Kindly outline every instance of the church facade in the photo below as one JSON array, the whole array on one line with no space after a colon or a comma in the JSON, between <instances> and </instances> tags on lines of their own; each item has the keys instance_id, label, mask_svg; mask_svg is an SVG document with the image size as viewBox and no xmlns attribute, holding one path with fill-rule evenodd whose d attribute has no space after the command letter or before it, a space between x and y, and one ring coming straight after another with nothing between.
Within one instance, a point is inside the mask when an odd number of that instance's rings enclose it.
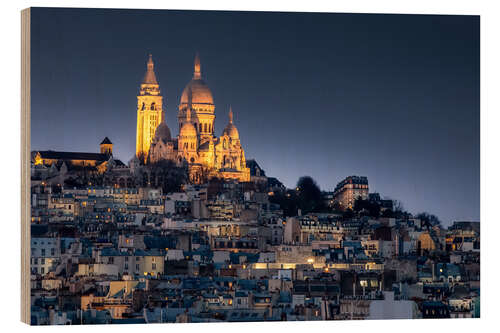
<instances>
[{"instance_id":1,"label":"church facade","mask_svg":"<svg viewBox=\"0 0 500 333\"><path fill-rule=\"evenodd\" d=\"M239 133L233 121L233 111L229 109L229 122L224 129L221 136L216 137L214 133L215 107L212 92L202 78L200 60L197 54L195 58L193 78L183 90L177 112L178 127L179 131L177 137L173 137L165 119L165 108L157 79L154 70L154 63L150 54L147 65L147 69L137 97L137 127L136 156L147 164L165 160L173 161L178 165L188 164L190 182L199 183L206 179L214 177L226 179L236 179L242 182L250 182L250 170L246 164L245 153L240 140Z\"/></svg>"}]
</instances>

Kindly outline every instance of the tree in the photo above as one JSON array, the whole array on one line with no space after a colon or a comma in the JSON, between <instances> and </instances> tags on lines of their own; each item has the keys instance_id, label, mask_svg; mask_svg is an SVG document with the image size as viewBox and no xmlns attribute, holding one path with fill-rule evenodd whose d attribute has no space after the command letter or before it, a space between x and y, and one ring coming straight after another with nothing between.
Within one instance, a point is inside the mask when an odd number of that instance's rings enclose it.
<instances>
[{"instance_id":1,"label":"tree","mask_svg":"<svg viewBox=\"0 0 500 333\"><path fill-rule=\"evenodd\" d=\"M380 214L380 205L377 203L369 200L365 200L361 197L358 197L355 201L354 208L353 210L358 213L363 213L363 215L369 215L367 216L378 218Z\"/></svg>"},{"instance_id":2,"label":"tree","mask_svg":"<svg viewBox=\"0 0 500 333\"><path fill-rule=\"evenodd\" d=\"M438 217L432 214L425 212L424 212L417 214L415 217L421 220L422 224L422 226L432 227L437 225L441 225L441 222Z\"/></svg>"},{"instance_id":3,"label":"tree","mask_svg":"<svg viewBox=\"0 0 500 333\"><path fill-rule=\"evenodd\" d=\"M388 218L394 218L395 216L394 211L393 213L392 209L387 209L382 212L381 217Z\"/></svg>"},{"instance_id":4,"label":"tree","mask_svg":"<svg viewBox=\"0 0 500 333\"><path fill-rule=\"evenodd\" d=\"M402 202L398 200L393 200L394 206L394 217L400 219L405 219L411 217L411 214L404 210L404 208Z\"/></svg>"},{"instance_id":5,"label":"tree","mask_svg":"<svg viewBox=\"0 0 500 333\"><path fill-rule=\"evenodd\" d=\"M307 175L298 180L296 188L293 190L288 189L283 193L279 191L275 192L269 199L271 203L279 204L285 217L290 216L297 216L299 208L303 215L312 212L318 212L327 211L327 208L322 199L322 193L319 187L313 179Z\"/></svg>"},{"instance_id":6,"label":"tree","mask_svg":"<svg viewBox=\"0 0 500 333\"><path fill-rule=\"evenodd\" d=\"M315 211L319 211L324 209L324 204L322 198L321 191L319 187L312 177L308 176L303 176L298 180L296 189L298 201L298 205L303 213L307 213Z\"/></svg>"},{"instance_id":7,"label":"tree","mask_svg":"<svg viewBox=\"0 0 500 333\"><path fill-rule=\"evenodd\" d=\"M186 184L188 180L188 171L186 166L177 166L176 163L170 160L161 160L154 163L148 164L141 168L141 172L139 174L139 183L142 183L142 186L152 186L161 187L164 193L179 192L182 185Z\"/></svg>"},{"instance_id":8,"label":"tree","mask_svg":"<svg viewBox=\"0 0 500 333\"><path fill-rule=\"evenodd\" d=\"M287 190L285 193L277 192L273 195L269 197L269 201L272 203L278 204L283 211L284 217L296 216L298 212L298 200L297 196L296 191L291 190Z\"/></svg>"}]
</instances>

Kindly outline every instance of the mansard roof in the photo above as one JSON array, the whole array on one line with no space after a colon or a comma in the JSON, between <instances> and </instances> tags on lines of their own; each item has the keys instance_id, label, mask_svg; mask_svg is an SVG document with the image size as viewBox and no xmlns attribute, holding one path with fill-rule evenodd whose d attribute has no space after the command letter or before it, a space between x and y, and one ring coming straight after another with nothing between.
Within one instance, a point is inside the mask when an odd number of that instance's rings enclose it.
<instances>
[{"instance_id":1,"label":"mansard roof","mask_svg":"<svg viewBox=\"0 0 500 333\"><path fill-rule=\"evenodd\" d=\"M257 172L257 170L260 170L260 176L264 176L265 178L265 172L258 164L254 159L247 159L246 162L246 168L247 166L250 170L250 175L252 176L256 176Z\"/></svg>"}]
</instances>

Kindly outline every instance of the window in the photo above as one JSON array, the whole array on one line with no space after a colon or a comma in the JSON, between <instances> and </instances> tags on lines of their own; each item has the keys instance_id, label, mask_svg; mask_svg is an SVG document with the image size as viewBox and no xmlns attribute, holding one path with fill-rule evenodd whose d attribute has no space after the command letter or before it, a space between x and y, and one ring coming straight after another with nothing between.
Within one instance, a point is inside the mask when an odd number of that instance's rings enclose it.
<instances>
[{"instance_id":1,"label":"window","mask_svg":"<svg viewBox=\"0 0 500 333\"><path fill-rule=\"evenodd\" d=\"M199 127L199 132L202 132L202 125L200 122Z\"/></svg>"},{"instance_id":2,"label":"window","mask_svg":"<svg viewBox=\"0 0 500 333\"><path fill-rule=\"evenodd\" d=\"M51 248L51 256L55 256L55 248Z\"/></svg>"},{"instance_id":3,"label":"window","mask_svg":"<svg viewBox=\"0 0 500 333\"><path fill-rule=\"evenodd\" d=\"M136 271L139 271L139 264L136 264Z\"/></svg>"},{"instance_id":4,"label":"window","mask_svg":"<svg viewBox=\"0 0 500 333\"><path fill-rule=\"evenodd\" d=\"M156 263L152 263L152 270L156 270Z\"/></svg>"},{"instance_id":5,"label":"window","mask_svg":"<svg viewBox=\"0 0 500 333\"><path fill-rule=\"evenodd\" d=\"M44 256L45 256L45 249L41 249L41 255Z\"/></svg>"},{"instance_id":6,"label":"window","mask_svg":"<svg viewBox=\"0 0 500 333\"><path fill-rule=\"evenodd\" d=\"M204 127L204 132L205 132L209 131L207 129L207 125L205 122Z\"/></svg>"},{"instance_id":7,"label":"window","mask_svg":"<svg viewBox=\"0 0 500 333\"><path fill-rule=\"evenodd\" d=\"M40 270L40 274L44 274L45 272L44 267L41 267Z\"/></svg>"}]
</instances>

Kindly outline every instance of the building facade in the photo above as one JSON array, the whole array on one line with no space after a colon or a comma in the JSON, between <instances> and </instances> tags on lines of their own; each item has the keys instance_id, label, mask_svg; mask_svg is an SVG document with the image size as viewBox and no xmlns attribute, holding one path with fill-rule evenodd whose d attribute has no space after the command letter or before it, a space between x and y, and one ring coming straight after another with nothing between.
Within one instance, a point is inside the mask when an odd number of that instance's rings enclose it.
<instances>
[{"instance_id":1,"label":"building facade","mask_svg":"<svg viewBox=\"0 0 500 333\"><path fill-rule=\"evenodd\" d=\"M333 200L336 203L343 209L352 209L357 198L360 198L364 200L368 199L369 190L367 177L361 176L349 176L337 184L337 185L334 191Z\"/></svg>"},{"instance_id":2,"label":"building facade","mask_svg":"<svg viewBox=\"0 0 500 333\"><path fill-rule=\"evenodd\" d=\"M245 153L242 147L238 131L233 122L233 111L229 110L229 122L220 137L214 136L215 106L212 93L202 78L200 61L197 54L194 64L194 72L192 80L187 84L182 93L177 113L179 133L177 137L172 137L170 129L165 120L165 109L157 80L154 71L154 65L151 55L147 64L147 71L137 98L137 134L136 153L138 158L143 159L145 163L153 163L163 160L173 161L179 165L186 163L189 167L189 177L192 182L201 182L203 178L217 177L227 179L235 179L245 182L250 181L250 171L246 164Z\"/></svg>"},{"instance_id":3,"label":"building facade","mask_svg":"<svg viewBox=\"0 0 500 333\"><path fill-rule=\"evenodd\" d=\"M51 167L56 171L63 173L65 173L70 170L82 170L93 171L99 173L105 172L110 166L115 165L123 166L124 164L119 160L113 160L113 145L109 138L105 137L103 141L99 144L100 151L99 153L77 152L69 152L48 150L46 151L31 151L31 161L34 168L47 167Z\"/></svg>"}]
</instances>

